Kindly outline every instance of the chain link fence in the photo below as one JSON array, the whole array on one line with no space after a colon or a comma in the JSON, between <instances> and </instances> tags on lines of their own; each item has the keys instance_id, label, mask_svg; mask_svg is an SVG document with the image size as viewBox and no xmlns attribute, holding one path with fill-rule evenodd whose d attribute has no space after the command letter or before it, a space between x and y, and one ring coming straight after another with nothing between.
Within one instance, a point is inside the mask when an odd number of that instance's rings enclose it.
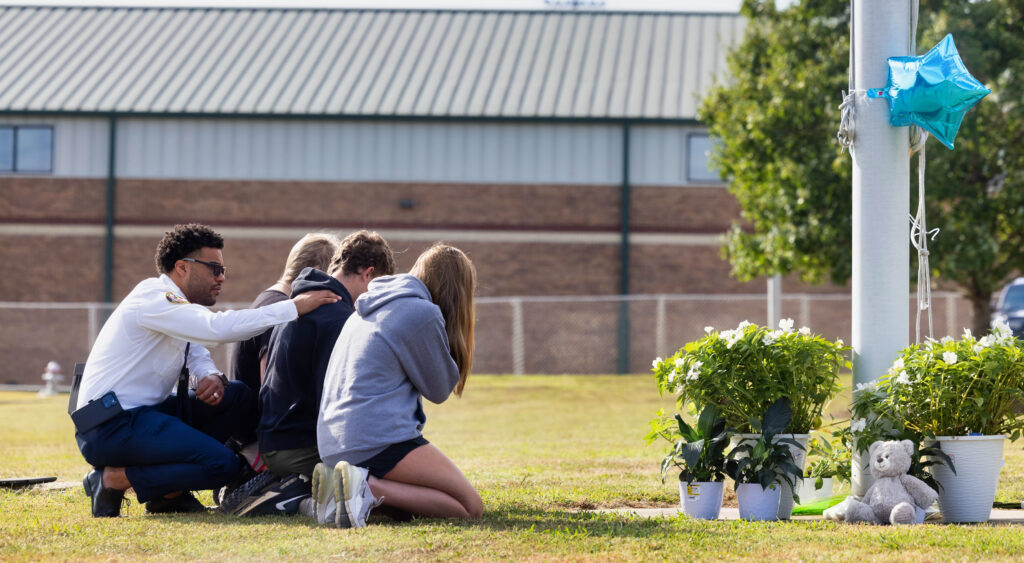
<instances>
[{"instance_id":1,"label":"chain link fence","mask_svg":"<svg viewBox=\"0 0 1024 563\"><path fill-rule=\"evenodd\" d=\"M503 374L594 374L617 373L623 369L632 373L647 373L654 358L670 356L686 342L702 337L705 325L720 329L732 328L744 320L764 324L767 305L765 294L701 294L681 295L506 297L478 298L474 373ZM85 360L102 323L115 305L100 303L34 303L0 302L0 383L42 385L40 377L48 361L59 361L68 380L74 363ZM792 318L797 327L804 326L830 339L841 338L850 343L851 297L844 294L789 294L782 297L782 316ZM955 336L972 323L970 303L956 293L934 293L933 298L934 337ZM226 371L230 365L231 344L210 349L216 364ZM225 303L214 310L248 307L243 303ZM913 320L915 300L911 295L907 303Z\"/></svg>"}]
</instances>

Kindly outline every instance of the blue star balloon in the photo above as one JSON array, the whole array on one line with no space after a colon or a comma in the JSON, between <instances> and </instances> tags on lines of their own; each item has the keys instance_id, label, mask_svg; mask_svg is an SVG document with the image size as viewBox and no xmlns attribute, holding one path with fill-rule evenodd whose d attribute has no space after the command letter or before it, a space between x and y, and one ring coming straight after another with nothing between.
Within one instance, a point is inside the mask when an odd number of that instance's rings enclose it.
<instances>
[{"instance_id":1,"label":"blue star balloon","mask_svg":"<svg viewBox=\"0 0 1024 563\"><path fill-rule=\"evenodd\" d=\"M965 113L991 91L969 74L956 49L951 34L947 36L923 56L891 57L887 59L889 67L888 82L885 88L868 90L868 96L874 98L887 98L890 106L890 123L894 126L907 126L915 124L927 130L950 149L954 148L953 142Z\"/></svg>"}]
</instances>

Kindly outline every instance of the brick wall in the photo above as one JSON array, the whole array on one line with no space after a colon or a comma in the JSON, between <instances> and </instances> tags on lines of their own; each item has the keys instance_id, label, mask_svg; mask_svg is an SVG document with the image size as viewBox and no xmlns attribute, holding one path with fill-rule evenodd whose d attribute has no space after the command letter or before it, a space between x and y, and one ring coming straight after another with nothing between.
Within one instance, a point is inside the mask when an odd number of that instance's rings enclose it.
<instances>
[{"instance_id":1,"label":"brick wall","mask_svg":"<svg viewBox=\"0 0 1024 563\"><path fill-rule=\"evenodd\" d=\"M345 233L353 229L498 232L497 239L452 241L472 258L479 272L479 296L616 295L620 289L619 186L406 184L118 179L116 197L116 223L120 227L114 249L113 297L120 299L142 279L154 275L153 253L161 234L175 223L197 221L219 228L252 227L245 236L227 236L223 255L230 272L219 301L246 303L277 279L295 237L263 236L259 229L333 230ZM101 179L19 178L0 178L0 225L8 228L0 237L0 259L10 273L0 280L3 300L57 302L102 300L106 180ZM544 304L529 304L523 311L533 319L526 340L528 372L588 370L613 371L617 359L618 304L585 303L548 310ZM87 356L88 321L83 313L0 311L0 380L36 383L46 361L57 359L70 374L71 364ZM741 283L732 278L717 246L705 244L632 244L630 251L630 293L762 293L764 281ZM637 233L714 234L723 232L739 215L735 200L721 187L633 187L630 224ZM477 371L510 371L510 309L481 309ZM655 351L650 304L630 305L632 331L631 370L645 372ZM669 322L673 346L703 327L704 318L676 305ZM423 236L413 239L391 238L400 271L405 271L432 241ZM542 243L545 233L577 233L583 241ZM736 321L752 317L749 306L737 305ZM532 234L529 240L516 239L515 233Z\"/></svg>"},{"instance_id":2,"label":"brick wall","mask_svg":"<svg viewBox=\"0 0 1024 563\"><path fill-rule=\"evenodd\" d=\"M723 233L740 215L739 206L734 197L723 187L643 187L632 187L631 212L631 228L640 232L659 231L680 231L700 233Z\"/></svg>"},{"instance_id":3,"label":"brick wall","mask_svg":"<svg viewBox=\"0 0 1024 563\"><path fill-rule=\"evenodd\" d=\"M96 222L105 220L106 200L106 181L93 179L33 177L0 177L0 220L25 222L29 221L66 222L80 221Z\"/></svg>"},{"instance_id":4,"label":"brick wall","mask_svg":"<svg viewBox=\"0 0 1024 563\"><path fill-rule=\"evenodd\" d=\"M213 224L317 225L377 225L431 227L446 226L513 227L545 227L556 225L578 229L617 228L619 215L619 190L617 186L481 185L319 182L143 180L118 180L117 213L119 220L130 222L163 223L186 219ZM403 199L412 202L412 208L402 208Z\"/></svg>"},{"instance_id":5,"label":"brick wall","mask_svg":"<svg viewBox=\"0 0 1024 563\"><path fill-rule=\"evenodd\" d=\"M115 238L114 296L120 299L141 279L154 274L153 251L163 231L178 222L199 221L220 229L231 226L321 228L345 232L361 227L382 229L459 229L601 233L615 242L619 227L619 186L361 184L357 183L148 180L120 179L117 184L116 224L147 227L144 233ZM106 181L46 178L0 178L0 221L12 224L90 225L98 229L90 236L0 236L0 257L24 263L31 256L30 279L75 279L74 287L57 289L50 284L23 284L15 279L0 280L0 287L9 300L94 300L102 298L103 234ZM480 268L481 295L611 294L619 292L619 243L482 242L460 241L456 244L468 252ZM761 291L760 286L733 282L716 246L636 245L631 248L631 288L633 293L722 292ZM637 232L721 233L737 215L734 199L722 188L675 188L639 187L634 190L631 222ZM224 255L230 269L222 300L246 301L277 278L293 239L228 237ZM430 242L423 240L391 240L404 270ZM414 202L411 210L400 207L402 199Z\"/></svg>"}]
</instances>

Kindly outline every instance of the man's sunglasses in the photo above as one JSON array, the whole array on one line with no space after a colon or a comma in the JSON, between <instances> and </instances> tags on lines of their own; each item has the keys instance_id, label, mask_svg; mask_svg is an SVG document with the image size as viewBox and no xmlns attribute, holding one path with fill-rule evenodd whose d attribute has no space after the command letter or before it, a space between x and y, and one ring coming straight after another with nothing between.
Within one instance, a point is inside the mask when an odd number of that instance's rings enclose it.
<instances>
[{"instance_id":1,"label":"man's sunglasses","mask_svg":"<svg viewBox=\"0 0 1024 563\"><path fill-rule=\"evenodd\" d=\"M204 261L192 258L182 258L183 261L192 262L202 264L210 268L213 277L218 277L226 272L226 267L218 263Z\"/></svg>"}]
</instances>

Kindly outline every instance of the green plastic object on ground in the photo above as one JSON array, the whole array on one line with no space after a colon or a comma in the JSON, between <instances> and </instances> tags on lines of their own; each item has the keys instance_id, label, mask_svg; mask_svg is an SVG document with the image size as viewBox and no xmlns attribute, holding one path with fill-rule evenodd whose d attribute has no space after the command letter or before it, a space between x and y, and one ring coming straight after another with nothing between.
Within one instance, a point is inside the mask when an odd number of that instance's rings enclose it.
<instances>
[{"instance_id":1,"label":"green plastic object on ground","mask_svg":"<svg viewBox=\"0 0 1024 563\"><path fill-rule=\"evenodd\" d=\"M805 504L801 504L794 507L793 515L821 515L823 511L843 501L847 495L841 495L819 500Z\"/></svg>"}]
</instances>

